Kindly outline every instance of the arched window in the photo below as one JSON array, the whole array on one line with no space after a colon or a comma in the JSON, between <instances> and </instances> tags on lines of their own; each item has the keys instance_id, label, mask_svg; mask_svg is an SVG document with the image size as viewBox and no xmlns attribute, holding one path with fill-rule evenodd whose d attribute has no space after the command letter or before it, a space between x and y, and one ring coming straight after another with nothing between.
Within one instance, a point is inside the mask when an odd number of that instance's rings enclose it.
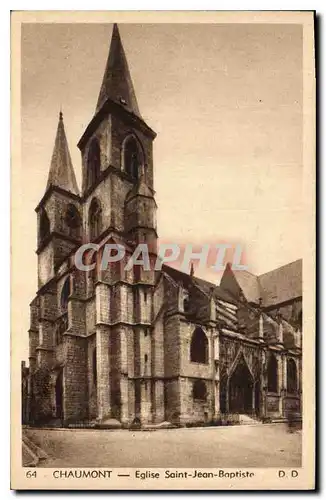
<instances>
[{"instance_id":1,"label":"arched window","mask_svg":"<svg viewBox=\"0 0 326 500\"><path fill-rule=\"evenodd\" d=\"M68 304L68 300L71 293L71 287L70 280L70 276L68 276L65 281L62 288L61 293L61 300L60 298L61 309L63 312L67 310Z\"/></svg>"},{"instance_id":2,"label":"arched window","mask_svg":"<svg viewBox=\"0 0 326 500\"><path fill-rule=\"evenodd\" d=\"M142 153L139 145L134 137L130 137L126 142L124 146L124 168L127 174L128 174L135 180L139 178L141 172L142 164Z\"/></svg>"},{"instance_id":3,"label":"arched window","mask_svg":"<svg viewBox=\"0 0 326 500\"><path fill-rule=\"evenodd\" d=\"M278 366L276 358L274 354L271 354L268 363L267 371L268 383L268 391L271 392L278 392Z\"/></svg>"},{"instance_id":4,"label":"arched window","mask_svg":"<svg viewBox=\"0 0 326 500\"><path fill-rule=\"evenodd\" d=\"M190 350L190 358L192 362L207 364L208 362L208 341L205 333L201 328L197 327L194 332L192 336Z\"/></svg>"},{"instance_id":5,"label":"arched window","mask_svg":"<svg viewBox=\"0 0 326 500\"><path fill-rule=\"evenodd\" d=\"M92 294L94 290L94 286L97 281L98 274L97 271L97 253L95 252L90 251L90 252L87 259L87 264L90 265L95 264L94 268L88 271L88 277L89 283L90 291Z\"/></svg>"},{"instance_id":6,"label":"arched window","mask_svg":"<svg viewBox=\"0 0 326 500\"><path fill-rule=\"evenodd\" d=\"M50 223L49 219L45 210L43 209L41 213L40 220L40 240L43 241L50 233Z\"/></svg>"},{"instance_id":7,"label":"arched window","mask_svg":"<svg viewBox=\"0 0 326 500\"><path fill-rule=\"evenodd\" d=\"M94 185L98 179L100 175L101 161L100 147L97 139L93 138L90 144L87 161L87 186L88 188Z\"/></svg>"},{"instance_id":8,"label":"arched window","mask_svg":"<svg viewBox=\"0 0 326 500\"><path fill-rule=\"evenodd\" d=\"M207 388L205 382L201 380L195 380L193 384L193 399L197 400L206 401L207 399Z\"/></svg>"},{"instance_id":9,"label":"arched window","mask_svg":"<svg viewBox=\"0 0 326 500\"><path fill-rule=\"evenodd\" d=\"M189 297L185 297L183 300L183 308L185 313L188 313L190 310Z\"/></svg>"},{"instance_id":10,"label":"arched window","mask_svg":"<svg viewBox=\"0 0 326 500\"><path fill-rule=\"evenodd\" d=\"M92 358L92 366L93 380L95 386L97 383L97 357L96 346L93 351Z\"/></svg>"},{"instance_id":11,"label":"arched window","mask_svg":"<svg viewBox=\"0 0 326 500\"><path fill-rule=\"evenodd\" d=\"M91 203L89 211L89 230L90 238L91 240L95 239L101 234L102 218L101 206L96 198L94 198Z\"/></svg>"},{"instance_id":12,"label":"arched window","mask_svg":"<svg viewBox=\"0 0 326 500\"><path fill-rule=\"evenodd\" d=\"M81 219L79 213L77 209L73 204L69 204L67 209L66 216L65 220L69 230L69 235L73 238L79 239L81 235Z\"/></svg>"},{"instance_id":13,"label":"arched window","mask_svg":"<svg viewBox=\"0 0 326 500\"><path fill-rule=\"evenodd\" d=\"M295 360L291 358L287 360L287 392L291 394L295 393L297 390L297 370Z\"/></svg>"}]
</instances>

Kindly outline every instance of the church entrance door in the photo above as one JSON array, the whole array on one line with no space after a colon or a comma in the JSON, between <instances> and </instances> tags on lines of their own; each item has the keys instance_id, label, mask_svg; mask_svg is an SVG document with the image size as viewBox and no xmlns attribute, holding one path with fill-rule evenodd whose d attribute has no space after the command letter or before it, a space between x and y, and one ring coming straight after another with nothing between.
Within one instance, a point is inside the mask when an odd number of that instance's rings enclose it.
<instances>
[{"instance_id":1,"label":"church entrance door","mask_svg":"<svg viewBox=\"0 0 326 500\"><path fill-rule=\"evenodd\" d=\"M232 413L237 413L252 414L253 410L253 387L254 385L253 380L245 360L242 358L239 362L229 381L229 411Z\"/></svg>"}]
</instances>

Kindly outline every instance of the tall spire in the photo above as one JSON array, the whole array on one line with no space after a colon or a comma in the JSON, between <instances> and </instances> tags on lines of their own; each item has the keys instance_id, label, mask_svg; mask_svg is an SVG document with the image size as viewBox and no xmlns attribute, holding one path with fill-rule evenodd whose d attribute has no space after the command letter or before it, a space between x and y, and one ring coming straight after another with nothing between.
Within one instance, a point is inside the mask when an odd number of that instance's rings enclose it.
<instances>
[{"instance_id":1,"label":"tall spire","mask_svg":"<svg viewBox=\"0 0 326 500\"><path fill-rule=\"evenodd\" d=\"M122 44L117 24L114 24L113 29L109 54L100 91L96 109L96 113L102 106L109 99L117 103L136 115L140 118L140 114L136 97L128 66L126 56Z\"/></svg>"},{"instance_id":2,"label":"tall spire","mask_svg":"<svg viewBox=\"0 0 326 500\"><path fill-rule=\"evenodd\" d=\"M57 186L78 196L79 192L73 167L67 141L63 121L63 115L61 109L60 111L56 137L47 184L46 190L52 185Z\"/></svg>"}]
</instances>

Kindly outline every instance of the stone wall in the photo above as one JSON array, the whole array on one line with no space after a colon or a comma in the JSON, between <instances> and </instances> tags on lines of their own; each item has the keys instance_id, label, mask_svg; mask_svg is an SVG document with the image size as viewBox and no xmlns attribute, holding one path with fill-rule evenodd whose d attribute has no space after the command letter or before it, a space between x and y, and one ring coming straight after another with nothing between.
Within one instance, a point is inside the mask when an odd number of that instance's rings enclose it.
<instances>
[{"instance_id":1,"label":"stone wall","mask_svg":"<svg viewBox=\"0 0 326 500\"><path fill-rule=\"evenodd\" d=\"M65 362L63 374L64 386L64 417L65 421L80 420L87 418L88 410L88 398L87 375L86 343L86 339L66 334L64 336Z\"/></svg>"}]
</instances>

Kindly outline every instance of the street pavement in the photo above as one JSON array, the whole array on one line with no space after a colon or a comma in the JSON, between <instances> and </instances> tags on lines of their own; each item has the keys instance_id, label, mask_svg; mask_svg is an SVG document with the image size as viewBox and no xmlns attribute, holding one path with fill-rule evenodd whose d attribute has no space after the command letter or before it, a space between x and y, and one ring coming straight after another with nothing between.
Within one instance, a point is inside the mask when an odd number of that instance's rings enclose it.
<instances>
[{"instance_id":1,"label":"street pavement","mask_svg":"<svg viewBox=\"0 0 326 500\"><path fill-rule=\"evenodd\" d=\"M44 450L49 458L38 465L42 467L148 467L191 467L195 468L260 467L299 467L301 463L301 431L290 433L284 424L264 424L259 425L245 425L228 427L188 428L147 431L72 429L28 429L24 430L29 439Z\"/></svg>"}]
</instances>

